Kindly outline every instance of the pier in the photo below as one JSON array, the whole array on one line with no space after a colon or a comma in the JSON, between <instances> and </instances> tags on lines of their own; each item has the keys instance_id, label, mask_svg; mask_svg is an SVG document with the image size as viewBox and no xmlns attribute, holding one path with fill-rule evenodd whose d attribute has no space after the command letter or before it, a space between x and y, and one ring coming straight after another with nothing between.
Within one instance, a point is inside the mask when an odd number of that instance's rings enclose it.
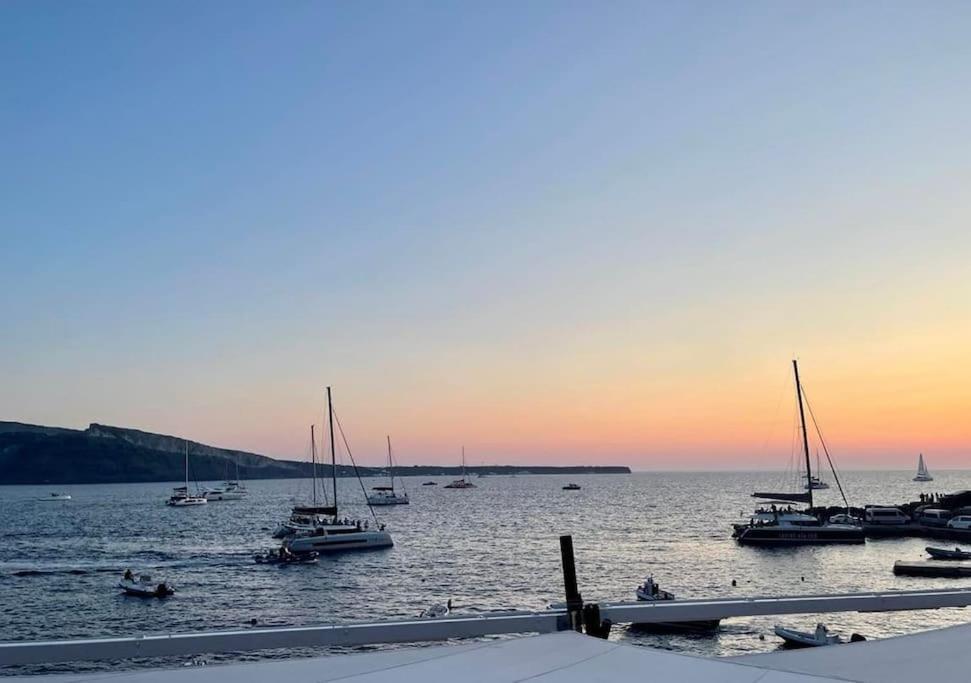
<instances>
[{"instance_id":1,"label":"pier","mask_svg":"<svg viewBox=\"0 0 971 683\"><path fill-rule=\"evenodd\" d=\"M345 623L298 627L256 628L195 633L141 635L95 639L0 643L0 666L24 665L87 660L115 660L140 657L186 656L224 652L249 652L263 649L363 645L433 641L524 633L550 633L573 629L584 620L573 620L568 609L552 609L543 611L514 611L430 619L416 619ZM754 616L857 611L877 612L971 606L971 589L954 589L712 599L676 600L653 603L623 602L596 604L600 618L615 623L644 623L689 621Z\"/></svg>"}]
</instances>

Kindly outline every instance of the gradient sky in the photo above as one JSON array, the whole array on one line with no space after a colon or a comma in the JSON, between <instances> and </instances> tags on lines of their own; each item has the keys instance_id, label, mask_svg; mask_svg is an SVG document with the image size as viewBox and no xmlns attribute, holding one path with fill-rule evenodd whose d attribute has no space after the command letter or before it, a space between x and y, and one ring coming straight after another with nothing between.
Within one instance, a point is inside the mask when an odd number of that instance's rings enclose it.
<instances>
[{"instance_id":1,"label":"gradient sky","mask_svg":"<svg viewBox=\"0 0 971 683\"><path fill-rule=\"evenodd\" d=\"M388 432L403 462L455 463L464 443L471 463L612 463L644 469L783 468L789 456L790 358L799 357L805 383L834 453L843 467L913 467L919 450L934 468L969 466L971 434L971 2L522 3L358 2L23 2L0 3L0 345L0 419L82 427L92 421L143 428L279 456L303 456L309 422L319 422L328 383L359 461L378 461Z\"/></svg>"}]
</instances>

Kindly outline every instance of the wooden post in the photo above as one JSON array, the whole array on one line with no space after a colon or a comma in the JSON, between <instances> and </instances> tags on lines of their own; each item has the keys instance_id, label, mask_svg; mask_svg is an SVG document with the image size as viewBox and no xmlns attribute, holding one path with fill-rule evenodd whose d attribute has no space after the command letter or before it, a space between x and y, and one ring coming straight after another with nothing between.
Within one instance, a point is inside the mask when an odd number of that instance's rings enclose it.
<instances>
[{"instance_id":1,"label":"wooden post","mask_svg":"<svg viewBox=\"0 0 971 683\"><path fill-rule=\"evenodd\" d=\"M562 535L560 539L561 558L562 562L566 602L571 626L576 632L582 632L582 616L583 602L582 597L578 589L572 535Z\"/></svg>"}]
</instances>

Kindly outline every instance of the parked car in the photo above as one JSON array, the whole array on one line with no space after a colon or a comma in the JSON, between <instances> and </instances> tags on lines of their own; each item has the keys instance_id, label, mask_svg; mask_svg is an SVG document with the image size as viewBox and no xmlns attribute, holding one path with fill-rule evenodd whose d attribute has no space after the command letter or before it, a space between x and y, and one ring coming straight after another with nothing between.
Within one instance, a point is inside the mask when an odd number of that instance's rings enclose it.
<instances>
[{"instance_id":1,"label":"parked car","mask_svg":"<svg viewBox=\"0 0 971 683\"><path fill-rule=\"evenodd\" d=\"M933 527L946 527L948 522L952 516L951 511L940 509L925 509L920 512L919 521L922 525Z\"/></svg>"},{"instance_id":2,"label":"parked car","mask_svg":"<svg viewBox=\"0 0 971 683\"><path fill-rule=\"evenodd\" d=\"M910 518L898 509L889 507L866 507L864 514L864 520L866 524L877 525L903 525L910 522Z\"/></svg>"},{"instance_id":3,"label":"parked car","mask_svg":"<svg viewBox=\"0 0 971 683\"><path fill-rule=\"evenodd\" d=\"M971 515L959 515L949 520L946 525L948 528L957 529L962 529L966 530L971 529Z\"/></svg>"}]
</instances>

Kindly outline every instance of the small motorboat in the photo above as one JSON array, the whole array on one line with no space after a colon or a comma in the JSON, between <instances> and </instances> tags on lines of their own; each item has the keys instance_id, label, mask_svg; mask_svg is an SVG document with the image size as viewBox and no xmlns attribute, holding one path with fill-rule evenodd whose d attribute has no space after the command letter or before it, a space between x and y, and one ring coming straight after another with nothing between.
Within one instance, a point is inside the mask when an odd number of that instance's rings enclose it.
<instances>
[{"instance_id":1,"label":"small motorboat","mask_svg":"<svg viewBox=\"0 0 971 683\"><path fill-rule=\"evenodd\" d=\"M270 564L284 566L292 564L310 564L317 563L319 554L315 551L294 553L285 548L277 550L270 550L263 554L258 554L254 556L254 561L258 564Z\"/></svg>"},{"instance_id":2,"label":"small motorboat","mask_svg":"<svg viewBox=\"0 0 971 683\"><path fill-rule=\"evenodd\" d=\"M176 592L173 587L164 582L155 582L148 574L134 575L127 571L125 577L118 583L119 587L128 595L151 598L164 598L172 595Z\"/></svg>"},{"instance_id":3,"label":"small motorboat","mask_svg":"<svg viewBox=\"0 0 971 683\"><path fill-rule=\"evenodd\" d=\"M931 547L926 547L925 550L933 559L942 560L971 560L971 552L962 550L958 547L956 547L952 550L948 549Z\"/></svg>"},{"instance_id":4,"label":"small motorboat","mask_svg":"<svg viewBox=\"0 0 971 683\"><path fill-rule=\"evenodd\" d=\"M44 501L65 501L73 499L70 494L54 492L50 492L49 496L40 498L39 500Z\"/></svg>"},{"instance_id":5,"label":"small motorboat","mask_svg":"<svg viewBox=\"0 0 971 683\"><path fill-rule=\"evenodd\" d=\"M712 620L706 620L675 622L653 622L635 623L631 625L640 630L664 633L677 632L704 632L717 630L721 619ZM668 591L661 589L652 576L648 576L642 585L638 586L635 592L638 602L653 602L672 601L676 599L675 595Z\"/></svg>"},{"instance_id":6,"label":"small motorboat","mask_svg":"<svg viewBox=\"0 0 971 683\"><path fill-rule=\"evenodd\" d=\"M446 604L435 604L421 611L419 617L429 619L446 617L450 614L452 603L451 599L449 599Z\"/></svg>"},{"instance_id":7,"label":"small motorboat","mask_svg":"<svg viewBox=\"0 0 971 683\"><path fill-rule=\"evenodd\" d=\"M785 646L794 647L817 647L844 643L840 636L830 634L826 626L822 623L818 623L814 632L803 632L776 625L774 628L774 633L784 641Z\"/></svg>"},{"instance_id":8,"label":"small motorboat","mask_svg":"<svg viewBox=\"0 0 971 683\"><path fill-rule=\"evenodd\" d=\"M581 490L581 486L575 483L571 483L562 487L563 490Z\"/></svg>"},{"instance_id":9,"label":"small motorboat","mask_svg":"<svg viewBox=\"0 0 971 683\"><path fill-rule=\"evenodd\" d=\"M438 485L437 482L431 481L427 481L422 484L422 486L436 486Z\"/></svg>"}]
</instances>

